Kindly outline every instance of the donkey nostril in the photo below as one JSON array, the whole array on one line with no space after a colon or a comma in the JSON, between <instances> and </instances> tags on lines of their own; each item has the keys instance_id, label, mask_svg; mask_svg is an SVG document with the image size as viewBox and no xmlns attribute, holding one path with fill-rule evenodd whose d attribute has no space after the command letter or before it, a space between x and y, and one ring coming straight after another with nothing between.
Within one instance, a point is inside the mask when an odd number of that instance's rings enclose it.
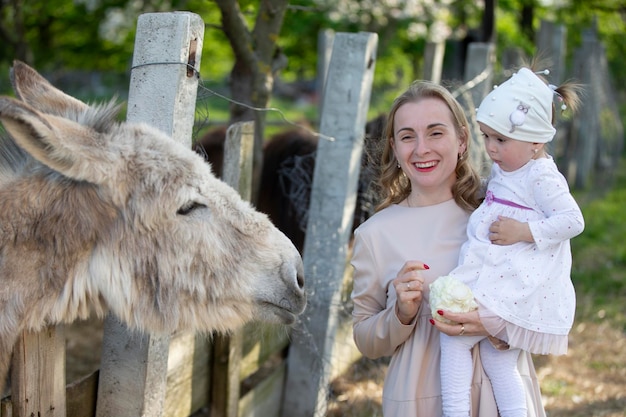
<instances>
[{"instance_id":1,"label":"donkey nostril","mask_svg":"<svg viewBox=\"0 0 626 417\"><path fill-rule=\"evenodd\" d=\"M297 276L297 284L300 289L303 289L304 287L305 279L303 274L302 273L298 273Z\"/></svg>"}]
</instances>

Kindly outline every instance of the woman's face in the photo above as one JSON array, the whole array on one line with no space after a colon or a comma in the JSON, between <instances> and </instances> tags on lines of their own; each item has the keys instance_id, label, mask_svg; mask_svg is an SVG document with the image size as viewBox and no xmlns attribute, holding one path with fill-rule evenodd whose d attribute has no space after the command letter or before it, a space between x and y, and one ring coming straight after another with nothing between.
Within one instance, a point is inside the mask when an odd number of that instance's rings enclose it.
<instances>
[{"instance_id":1,"label":"woman's face","mask_svg":"<svg viewBox=\"0 0 626 417\"><path fill-rule=\"evenodd\" d=\"M417 203L425 205L434 204L445 201L452 197L452 187L456 179L455 170L459 156L465 149L465 142L457 134L452 113L445 102L437 98L424 98L417 102L408 102L399 107L394 117L393 132L394 136L392 144L395 156L405 174L410 179L412 190L411 203Z\"/></svg>"}]
</instances>

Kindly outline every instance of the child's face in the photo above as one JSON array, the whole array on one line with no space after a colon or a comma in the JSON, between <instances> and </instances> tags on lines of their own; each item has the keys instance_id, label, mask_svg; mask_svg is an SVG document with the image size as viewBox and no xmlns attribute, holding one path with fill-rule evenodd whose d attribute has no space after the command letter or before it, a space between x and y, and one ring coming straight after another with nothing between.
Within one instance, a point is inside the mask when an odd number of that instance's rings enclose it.
<instances>
[{"instance_id":1,"label":"child's face","mask_svg":"<svg viewBox=\"0 0 626 417\"><path fill-rule=\"evenodd\" d=\"M479 122L480 129L483 134L485 148L489 156L493 162L498 164L503 171L510 172L517 170L529 162L536 154L535 150L539 150L542 144L521 141L509 138L492 129L488 126Z\"/></svg>"}]
</instances>

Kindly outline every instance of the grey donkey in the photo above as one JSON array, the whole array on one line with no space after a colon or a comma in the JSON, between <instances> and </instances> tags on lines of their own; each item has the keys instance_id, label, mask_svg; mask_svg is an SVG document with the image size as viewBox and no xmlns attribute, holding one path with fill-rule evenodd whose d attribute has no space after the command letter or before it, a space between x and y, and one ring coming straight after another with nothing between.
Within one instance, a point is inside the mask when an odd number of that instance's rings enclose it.
<instances>
[{"instance_id":1,"label":"grey donkey","mask_svg":"<svg viewBox=\"0 0 626 417\"><path fill-rule=\"evenodd\" d=\"M13 346L23 329L36 331L44 326L111 312L133 329L156 334L182 329L200 332L226 332L252 320L291 325L306 306L302 261L294 245L262 214L240 198L236 191L216 178L201 156L151 126L116 121L119 106L112 102L93 107L62 92L26 64L16 61L11 70L11 80L17 98L0 97L0 119L6 131L0 139L0 394L9 368Z\"/></svg>"}]
</instances>

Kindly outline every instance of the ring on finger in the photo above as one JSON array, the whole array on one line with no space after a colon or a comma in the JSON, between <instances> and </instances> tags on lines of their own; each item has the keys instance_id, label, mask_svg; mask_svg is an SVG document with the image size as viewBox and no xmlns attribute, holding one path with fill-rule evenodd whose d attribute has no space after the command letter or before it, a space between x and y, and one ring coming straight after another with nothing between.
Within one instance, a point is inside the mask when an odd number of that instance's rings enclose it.
<instances>
[{"instance_id":1,"label":"ring on finger","mask_svg":"<svg viewBox=\"0 0 626 417\"><path fill-rule=\"evenodd\" d=\"M459 334L459 336L462 336L465 332L465 328L463 323L461 323L461 330Z\"/></svg>"},{"instance_id":2,"label":"ring on finger","mask_svg":"<svg viewBox=\"0 0 626 417\"><path fill-rule=\"evenodd\" d=\"M410 290L410 289L411 286L409 282L406 283L407 291Z\"/></svg>"}]
</instances>

